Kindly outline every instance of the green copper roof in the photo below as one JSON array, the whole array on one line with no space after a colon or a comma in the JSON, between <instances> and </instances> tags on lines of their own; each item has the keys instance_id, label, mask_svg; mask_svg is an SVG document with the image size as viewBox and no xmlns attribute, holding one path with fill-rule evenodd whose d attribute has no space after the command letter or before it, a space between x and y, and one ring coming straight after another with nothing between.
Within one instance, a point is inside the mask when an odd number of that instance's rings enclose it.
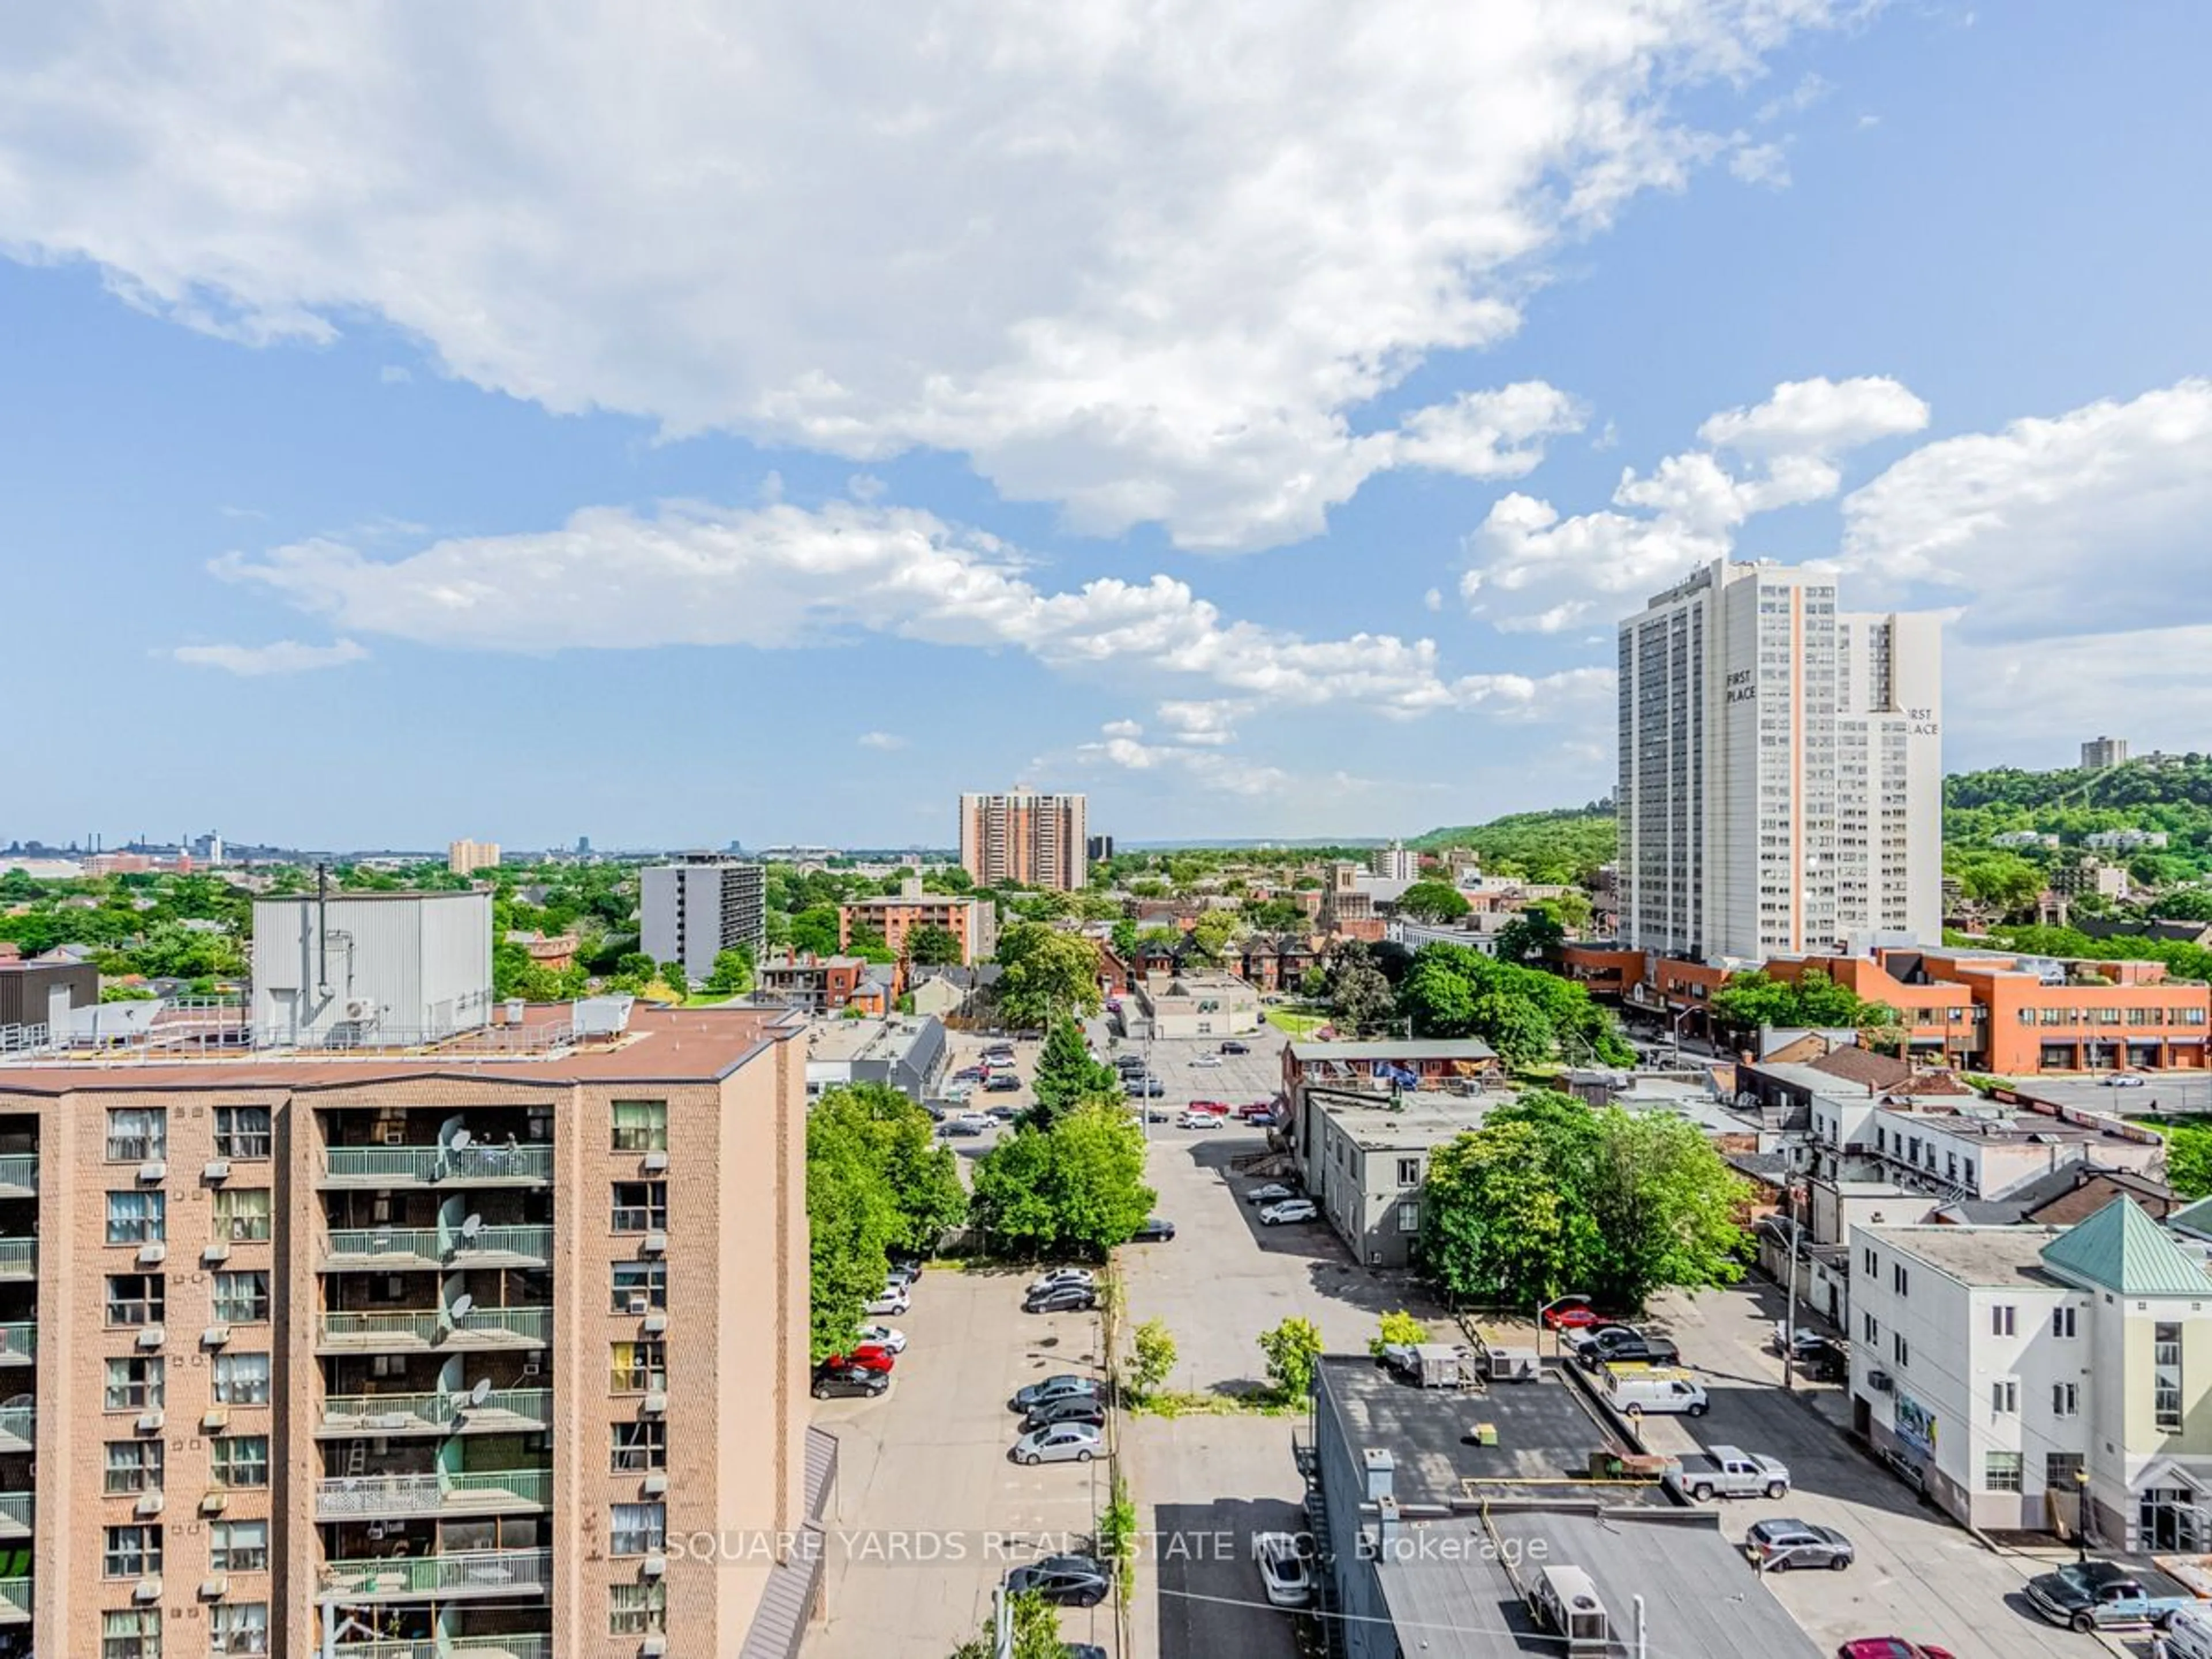
<instances>
[{"instance_id":1,"label":"green copper roof","mask_svg":"<svg viewBox=\"0 0 2212 1659\"><path fill-rule=\"evenodd\" d=\"M2203 1261L2185 1249L2130 1199L2118 1197L2052 1241L2039 1254L2045 1267L2067 1277L2130 1296L2183 1295L2212 1296L2212 1280Z\"/></svg>"},{"instance_id":2,"label":"green copper roof","mask_svg":"<svg viewBox=\"0 0 2212 1659\"><path fill-rule=\"evenodd\" d=\"M2167 1225L2212 1238L2212 1197L2208 1197L2172 1212L2167 1218Z\"/></svg>"}]
</instances>

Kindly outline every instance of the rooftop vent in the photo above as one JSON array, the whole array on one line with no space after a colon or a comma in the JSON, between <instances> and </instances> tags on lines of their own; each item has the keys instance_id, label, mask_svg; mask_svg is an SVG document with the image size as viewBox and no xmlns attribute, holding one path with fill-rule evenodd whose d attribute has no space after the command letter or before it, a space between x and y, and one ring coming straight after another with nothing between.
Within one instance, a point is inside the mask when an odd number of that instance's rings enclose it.
<instances>
[{"instance_id":1,"label":"rooftop vent","mask_svg":"<svg viewBox=\"0 0 2212 1659\"><path fill-rule=\"evenodd\" d=\"M1601 1659L1613 1650L1608 1613L1587 1571L1571 1565L1541 1569L1534 1592L1534 1607L1542 1621L1564 1638L1566 1654Z\"/></svg>"}]
</instances>

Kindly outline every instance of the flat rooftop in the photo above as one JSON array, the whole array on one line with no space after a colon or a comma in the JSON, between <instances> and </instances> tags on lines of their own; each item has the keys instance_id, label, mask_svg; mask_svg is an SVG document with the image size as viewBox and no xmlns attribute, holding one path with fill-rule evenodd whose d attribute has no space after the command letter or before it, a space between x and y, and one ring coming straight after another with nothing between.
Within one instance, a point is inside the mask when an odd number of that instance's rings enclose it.
<instances>
[{"instance_id":1,"label":"flat rooftop","mask_svg":"<svg viewBox=\"0 0 2212 1659\"><path fill-rule=\"evenodd\" d=\"M1626 1450L1577 1389L1548 1370L1538 1382L1497 1384L1478 1394L1418 1388L1363 1355L1324 1355L1319 1371L1355 1454L1375 1449L1389 1451L1395 1463L1394 1492L1401 1506L1443 1506L1530 1495L1529 1482L1542 1481L1545 1497L1602 1494L1609 1504L1662 1500L1656 1485L1589 1481L1589 1457L1595 1449ZM1473 1429L1478 1422L1496 1425L1498 1443L1494 1447L1473 1443Z\"/></svg>"},{"instance_id":2,"label":"flat rooftop","mask_svg":"<svg viewBox=\"0 0 2212 1659\"><path fill-rule=\"evenodd\" d=\"M1887 1245L1904 1251L1968 1285L1995 1287L2018 1286L2062 1287L2062 1282L2043 1267L2040 1252L2066 1230L2057 1227L1916 1225L1867 1227L1856 1230Z\"/></svg>"},{"instance_id":3,"label":"flat rooftop","mask_svg":"<svg viewBox=\"0 0 2212 1659\"><path fill-rule=\"evenodd\" d=\"M904 1054L921 1040L931 1022L919 1019L896 1018L889 1021L872 1018L858 1020L838 1019L813 1028L807 1058L819 1061L844 1062L871 1060L892 1060Z\"/></svg>"},{"instance_id":4,"label":"flat rooftop","mask_svg":"<svg viewBox=\"0 0 2212 1659\"><path fill-rule=\"evenodd\" d=\"M1314 1101L1340 1131L1367 1150L1442 1145L1480 1127L1492 1106L1511 1097L1501 1095L1499 1102L1431 1091L1408 1091L1400 1096L1396 1108L1379 1096L1370 1104L1356 1103L1344 1096L1325 1093Z\"/></svg>"},{"instance_id":5,"label":"flat rooftop","mask_svg":"<svg viewBox=\"0 0 2212 1659\"><path fill-rule=\"evenodd\" d=\"M1496 1059L1494 1049L1480 1039L1355 1042L1299 1041L1288 1045L1295 1059L1302 1061L1446 1059L1482 1060Z\"/></svg>"},{"instance_id":6,"label":"flat rooftop","mask_svg":"<svg viewBox=\"0 0 2212 1659\"><path fill-rule=\"evenodd\" d=\"M2043 1113L1962 1113L1954 1109L1929 1109L1918 1107L1892 1106L1885 1115L1908 1125L1995 1143L2027 1144L2084 1143L2108 1139L2130 1141L2136 1139L2099 1126L2081 1124Z\"/></svg>"}]
</instances>

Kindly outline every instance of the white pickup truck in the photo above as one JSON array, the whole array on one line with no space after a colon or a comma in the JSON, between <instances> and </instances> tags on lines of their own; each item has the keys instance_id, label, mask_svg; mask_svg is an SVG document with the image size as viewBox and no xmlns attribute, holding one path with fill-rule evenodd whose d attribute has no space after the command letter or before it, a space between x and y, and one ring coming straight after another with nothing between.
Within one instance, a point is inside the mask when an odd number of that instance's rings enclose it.
<instances>
[{"instance_id":1,"label":"white pickup truck","mask_svg":"<svg viewBox=\"0 0 2212 1659\"><path fill-rule=\"evenodd\" d=\"M1790 1489L1790 1471L1777 1459L1747 1453L1734 1446L1715 1445L1704 1453L1684 1455L1666 1478L1692 1499L1702 1502L1717 1496L1783 1498Z\"/></svg>"}]
</instances>

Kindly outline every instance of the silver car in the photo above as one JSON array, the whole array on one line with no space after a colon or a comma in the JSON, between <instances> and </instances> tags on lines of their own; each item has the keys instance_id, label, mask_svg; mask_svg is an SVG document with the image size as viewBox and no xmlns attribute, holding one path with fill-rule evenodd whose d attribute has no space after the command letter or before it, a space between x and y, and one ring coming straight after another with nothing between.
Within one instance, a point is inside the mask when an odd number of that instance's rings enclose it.
<instances>
[{"instance_id":1,"label":"silver car","mask_svg":"<svg viewBox=\"0 0 2212 1659\"><path fill-rule=\"evenodd\" d=\"M1016 1462L1030 1466L1048 1462L1090 1462L1101 1451L1102 1444L1099 1429L1087 1423L1059 1423L1022 1436L1012 1448L1011 1455Z\"/></svg>"},{"instance_id":2,"label":"silver car","mask_svg":"<svg viewBox=\"0 0 2212 1659\"><path fill-rule=\"evenodd\" d=\"M1856 1551L1850 1540L1839 1531L1786 1517L1760 1521L1749 1528L1745 1541L1746 1553L1762 1571L1777 1572L1798 1568L1823 1568L1841 1571L1853 1564Z\"/></svg>"}]
</instances>

